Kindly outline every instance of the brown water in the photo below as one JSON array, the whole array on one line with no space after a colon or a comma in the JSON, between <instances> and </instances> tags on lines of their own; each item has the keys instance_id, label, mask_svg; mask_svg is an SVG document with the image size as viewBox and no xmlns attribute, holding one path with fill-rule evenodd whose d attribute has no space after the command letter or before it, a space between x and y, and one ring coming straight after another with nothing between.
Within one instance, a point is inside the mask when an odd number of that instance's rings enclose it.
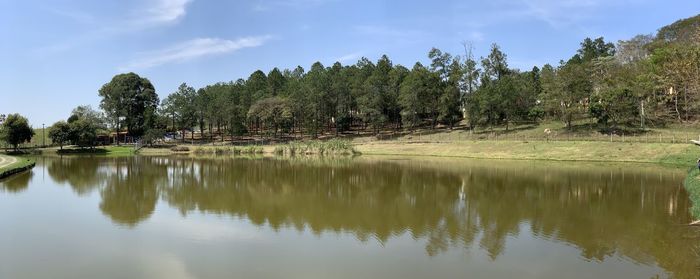
<instances>
[{"instance_id":1,"label":"brown water","mask_svg":"<svg viewBox=\"0 0 700 279\"><path fill-rule=\"evenodd\" d=\"M241 159L166 157L89 158L83 157L43 158L32 171L0 182L0 278L329 278L697 278L700 273L700 232L683 224L690 221L688 196L681 186L685 171L650 165L604 165L505 161L372 158L307 160Z\"/></svg>"}]
</instances>

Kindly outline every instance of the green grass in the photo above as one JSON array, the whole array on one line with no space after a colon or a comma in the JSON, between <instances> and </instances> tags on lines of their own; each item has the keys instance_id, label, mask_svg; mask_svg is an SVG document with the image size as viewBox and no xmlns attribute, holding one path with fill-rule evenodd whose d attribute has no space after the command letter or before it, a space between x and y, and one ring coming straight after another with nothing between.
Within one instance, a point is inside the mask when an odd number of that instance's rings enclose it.
<instances>
[{"instance_id":1,"label":"green grass","mask_svg":"<svg viewBox=\"0 0 700 279\"><path fill-rule=\"evenodd\" d=\"M103 155L113 157L126 156L130 156L135 154L133 146L100 146L102 147L88 148L66 147L65 146L62 150L58 148L52 148L42 149L42 153L54 153L64 155Z\"/></svg>"},{"instance_id":2,"label":"green grass","mask_svg":"<svg viewBox=\"0 0 700 279\"><path fill-rule=\"evenodd\" d=\"M700 219L700 171L696 168L692 168L689 172L684 182L684 185L689 194L691 201L693 205L691 211L692 216L696 219Z\"/></svg>"},{"instance_id":3,"label":"green grass","mask_svg":"<svg viewBox=\"0 0 700 279\"><path fill-rule=\"evenodd\" d=\"M134 147L130 146L107 146L102 148L108 152L106 153L114 155L125 154L133 154L134 152Z\"/></svg>"},{"instance_id":4,"label":"green grass","mask_svg":"<svg viewBox=\"0 0 700 279\"><path fill-rule=\"evenodd\" d=\"M485 140L555 141L592 141L658 143L686 143L692 139L700 139L700 126L692 125L671 124L666 127L651 127L641 131L627 131L623 136L620 132L612 135L606 132L601 132L592 121L584 119L572 123L573 129L567 129L563 122L555 121L549 121L536 124L529 124L511 125L507 131L505 126L479 126L476 130L471 131L462 126L452 130L438 129L434 130L426 129L419 129L409 133L405 132L397 133L387 131L380 136L381 139L388 139L405 142L443 142ZM377 137L371 136L355 138L356 142L376 141ZM545 129L549 129L550 133L546 134Z\"/></svg>"},{"instance_id":5,"label":"green grass","mask_svg":"<svg viewBox=\"0 0 700 279\"><path fill-rule=\"evenodd\" d=\"M356 146L357 150L364 154L373 155L398 155L460 157L469 158L538 160L573 161L633 162L658 163L687 166L695 161L700 154L700 149L686 144L610 142L576 141L480 141L445 142L423 142L411 143L395 141L367 142Z\"/></svg>"},{"instance_id":6,"label":"green grass","mask_svg":"<svg viewBox=\"0 0 700 279\"><path fill-rule=\"evenodd\" d=\"M8 165L4 167L0 167L0 178L4 178L16 173L24 171L31 168L35 165L35 161L33 159L20 157L14 157L18 160L15 163Z\"/></svg>"},{"instance_id":7,"label":"green grass","mask_svg":"<svg viewBox=\"0 0 700 279\"><path fill-rule=\"evenodd\" d=\"M694 166L700 156L700 147L692 145L687 145L684 150L678 153L669 153L664 156L660 158L659 163L664 164L682 166Z\"/></svg>"}]
</instances>

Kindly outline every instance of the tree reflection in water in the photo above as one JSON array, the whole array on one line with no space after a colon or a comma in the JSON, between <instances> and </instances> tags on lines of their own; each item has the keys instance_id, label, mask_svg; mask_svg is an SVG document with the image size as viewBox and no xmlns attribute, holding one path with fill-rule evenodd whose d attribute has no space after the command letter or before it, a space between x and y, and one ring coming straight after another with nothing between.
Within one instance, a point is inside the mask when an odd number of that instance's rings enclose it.
<instances>
[{"instance_id":1,"label":"tree reflection in water","mask_svg":"<svg viewBox=\"0 0 700 279\"><path fill-rule=\"evenodd\" d=\"M507 237L520 235L525 228L535 237L576 246L588 261L601 261L608 257L620 255L643 264L657 264L680 278L698 273L698 230L681 225L690 221L688 197L682 186L680 173L658 171L653 166L637 168L579 165L564 167L539 162L465 161L448 162L351 160L197 159L182 157L129 157L125 158L59 158L47 160L48 173L56 181L69 183L78 195L98 190L101 196L100 210L116 224L132 227L150 217L160 199L184 215L199 212L240 217L258 225L265 225L277 231L284 229L309 230L316 234L327 232L348 232L363 242L373 238L383 243L398 235L408 233L415 239L426 240L426 254L433 256L452 248L483 249L494 261L505 251Z\"/></svg>"},{"instance_id":2,"label":"tree reflection in water","mask_svg":"<svg viewBox=\"0 0 700 279\"><path fill-rule=\"evenodd\" d=\"M8 178L0 180L0 192L19 193L27 189L29 184L32 179L34 174L30 170L22 173L14 175Z\"/></svg>"}]
</instances>

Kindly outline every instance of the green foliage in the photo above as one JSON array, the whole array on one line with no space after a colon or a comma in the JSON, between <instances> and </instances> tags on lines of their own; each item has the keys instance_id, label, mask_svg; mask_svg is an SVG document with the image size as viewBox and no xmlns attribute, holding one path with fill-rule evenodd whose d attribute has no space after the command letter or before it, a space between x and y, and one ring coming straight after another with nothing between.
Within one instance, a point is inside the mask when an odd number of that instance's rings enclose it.
<instances>
[{"instance_id":1,"label":"green foliage","mask_svg":"<svg viewBox=\"0 0 700 279\"><path fill-rule=\"evenodd\" d=\"M428 87L429 72L422 64L416 63L411 71L401 85L398 102L401 107L401 116L404 123L412 128L417 127L420 123L421 117L424 113L424 102L429 94L430 89Z\"/></svg>"},{"instance_id":2,"label":"green foliage","mask_svg":"<svg viewBox=\"0 0 700 279\"><path fill-rule=\"evenodd\" d=\"M259 101L252 105L248 113L248 118L257 123L262 125L263 128L267 126L267 130L275 135L282 129L288 129L291 125L292 113L291 108L288 104L287 100L277 97L271 97Z\"/></svg>"},{"instance_id":3,"label":"green foliage","mask_svg":"<svg viewBox=\"0 0 700 279\"><path fill-rule=\"evenodd\" d=\"M64 144L68 143L71 139L71 129L70 124L64 121L59 121L55 123L50 127L49 126L49 131L48 135L52 142L59 145L62 150L64 145Z\"/></svg>"},{"instance_id":4,"label":"green foliage","mask_svg":"<svg viewBox=\"0 0 700 279\"><path fill-rule=\"evenodd\" d=\"M141 77L134 73L127 73L114 76L110 82L102 86L98 94L102 98L100 106L111 120L112 124L117 130L124 126L126 127L129 134L133 136L141 136L147 129L152 127L152 119L159 103L159 100L154 87L148 79Z\"/></svg>"},{"instance_id":5,"label":"green foliage","mask_svg":"<svg viewBox=\"0 0 700 279\"><path fill-rule=\"evenodd\" d=\"M76 145L82 148L89 147L94 147L97 137L97 131L98 127L95 123L86 118L79 118L69 124L70 126L70 137L72 142Z\"/></svg>"},{"instance_id":6,"label":"green foliage","mask_svg":"<svg viewBox=\"0 0 700 279\"><path fill-rule=\"evenodd\" d=\"M156 128L152 128L152 129L147 130L142 138L144 144L151 145L151 146L159 140L163 138L165 134L165 131L161 129Z\"/></svg>"},{"instance_id":7,"label":"green foliage","mask_svg":"<svg viewBox=\"0 0 700 279\"><path fill-rule=\"evenodd\" d=\"M664 42L674 42L691 43L698 44L698 39L700 39L700 14L692 17L684 19L679 20L670 25L660 28L656 36L657 40Z\"/></svg>"},{"instance_id":8,"label":"green foliage","mask_svg":"<svg viewBox=\"0 0 700 279\"><path fill-rule=\"evenodd\" d=\"M192 127L197 124L198 112L197 93L194 88L189 86L185 82L179 86L177 91L168 96L163 102L163 110L167 112L171 117L176 129L179 129L183 131L183 143L185 139L184 134L185 130Z\"/></svg>"},{"instance_id":9,"label":"green foliage","mask_svg":"<svg viewBox=\"0 0 700 279\"><path fill-rule=\"evenodd\" d=\"M586 38L580 45L581 46L577 53L570 61L575 63L584 62L582 63L589 62L601 57L612 56L615 54L615 44L605 42L604 37L600 37L595 39Z\"/></svg>"},{"instance_id":10,"label":"green foliage","mask_svg":"<svg viewBox=\"0 0 700 279\"><path fill-rule=\"evenodd\" d=\"M34 135L34 130L29 126L28 119L18 114L9 114L4 121L0 127L0 139L5 142L12 146L16 151L19 145L24 143L29 142Z\"/></svg>"},{"instance_id":11,"label":"green foliage","mask_svg":"<svg viewBox=\"0 0 700 279\"><path fill-rule=\"evenodd\" d=\"M338 139L333 139L326 141L293 142L283 145L277 146L274 151L275 154L292 156L299 155L309 155L313 154L320 155L350 155L358 153L350 141Z\"/></svg>"},{"instance_id":12,"label":"green foliage","mask_svg":"<svg viewBox=\"0 0 700 279\"><path fill-rule=\"evenodd\" d=\"M597 119L599 123L606 125L611 124L614 128L619 124L628 125L638 119L639 115L639 110L637 97L627 88L618 88L604 91L600 94L592 98L592 103L590 106L590 114Z\"/></svg>"}]
</instances>

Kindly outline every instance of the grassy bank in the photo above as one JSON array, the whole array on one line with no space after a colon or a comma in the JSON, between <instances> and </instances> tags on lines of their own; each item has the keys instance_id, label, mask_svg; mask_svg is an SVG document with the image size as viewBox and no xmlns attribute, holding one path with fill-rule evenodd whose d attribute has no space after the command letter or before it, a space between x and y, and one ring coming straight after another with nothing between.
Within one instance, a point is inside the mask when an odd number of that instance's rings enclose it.
<instances>
[{"instance_id":1,"label":"grassy bank","mask_svg":"<svg viewBox=\"0 0 700 279\"><path fill-rule=\"evenodd\" d=\"M12 164L8 165L4 167L0 167L0 179L8 177L11 175L25 171L35 166L35 160L27 158L16 157L17 161Z\"/></svg>"},{"instance_id":2,"label":"grassy bank","mask_svg":"<svg viewBox=\"0 0 700 279\"><path fill-rule=\"evenodd\" d=\"M609 142L571 141L492 141L488 140L472 141L437 142L407 142L388 140L390 141L379 141L345 142L341 144L334 144L332 140L324 144L315 142L304 142L287 144L254 146L245 147L233 146L190 145L180 146L184 151L175 152L168 148L144 148L138 153L144 155L161 155L180 154L203 155L233 155L247 153L263 154L268 155L349 155L354 154L377 155L422 156L491 159L568 161L615 162L656 163L680 166L692 166L700 155L700 149L689 144Z\"/></svg>"},{"instance_id":3,"label":"grassy bank","mask_svg":"<svg viewBox=\"0 0 700 279\"><path fill-rule=\"evenodd\" d=\"M463 141L455 142L412 142L390 141L377 141L357 144L355 148L363 154L374 155L391 155L434 156L493 159L576 161L625 162L658 163L680 165L688 165L693 163L700 154L700 149L687 144L610 142L572 141Z\"/></svg>"},{"instance_id":4,"label":"grassy bank","mask_svg":"<svg viewBox=\"0 0 700 279\"><path fill-rule=\"evenodd\" d=\"M45 155L94 155L117 156L129 156L135 154L135 149L131 146L99 146L101 147L91 148L93 149L87 148L65 147L62 149L56 147L40 149L39 152Z\"/></svg>"},{"instance_id":5,"label":"grassy bank","mask_svg":"<svg viewBox=\"0 0 700 279\"><path fill-rule=\"evenodd\" d=\"M648 127L644 130L636 129L619 130L611 131L602 129L590 119L573 121L571 129L566 127L565 123L557 121L548 121L536 124L515 124L508 127L502 126L485 127L480 125L476 130L471 130L464 126L459 126L452 130L446 129L417 129L411 132L405 131L385 131L379 135L379 139L390 139L403 142L412 142L419 141L436 142L485 140L554 141L582 141L615 142L662 143L685 143L692 139L700 139L700 126L687 124L670 124L666 127ZM377 137L367 135L358 137L355 141L376 141Z\"/></svg>"},{"instance_id":6,"label":"grassy bank","mask_svg":"<svg viewBox=\"0 0 700 279\"><path fill-rule=\"evenodd\" d=\"M700 219L700 171L696 168L692 168L689 172L684 182L684 186L688 192L693 205L691 209L692 216L696 219Z\"/></svg>"}]
</instances>

